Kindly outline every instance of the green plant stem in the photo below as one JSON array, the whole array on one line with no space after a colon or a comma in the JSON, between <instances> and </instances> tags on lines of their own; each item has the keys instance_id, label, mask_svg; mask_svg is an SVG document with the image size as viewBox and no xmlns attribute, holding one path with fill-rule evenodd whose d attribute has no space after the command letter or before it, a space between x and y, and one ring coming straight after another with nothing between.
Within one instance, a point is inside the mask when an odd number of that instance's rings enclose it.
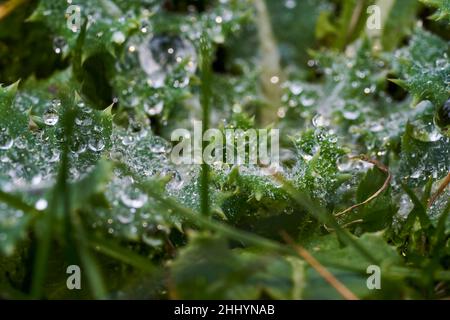
<instances>
[{"instance_id":1,"label":"green plant stem","mask_svg":"<svg viewBox=\"0 0 450 320\"><path fill-rule=\"evenodd\" d=\"M406 184L402 183L402 187L404 190L408 195L414 204L414 210L417 215L418 215L421 226L423 230L427 230L431 227L431 222L427 214L427 211L425 206L424 205L411 189Z\"/></svg>"},{"instance_id":2,"label":"green plant stem","mask_svg":"<svg viewBox=\"0 0 450 320\"><path fill-rule=\"evenodd\" d=\"M14 208L22 211L26 213L31 214L35 217L41 213L33 207L24 202L22 199L14 195L4 192L0 189L0 202L3 202Z\"/></svg>"},{"instance_id":3,"label":"green plant stem","mask_svg":"<svg viewBox=\"0 0 450 320\"><path fill-rule=\"evenodd\" d=\"M103 277L102 277L100 269L97 264L96 260L89 249L89 244L86 233L82 224L81 220L78 218L74 224L76 225L74 229L77 233L77 245L78 253L84 269L86 273L91 292L96 299L104 299L107 295L107 291L104 285Z\"/></svg>"},{"instance_id":4,"label":"green plant stem","mask_svg":"<svg viewBox=\"0 0 450 320\"><path fill-rule=\"evenodd\" d=\"M142 270L149 273L156 274L160 271L158 267L154 265L147 259L134 252L112 242L94 235L89 237L89 245L95 250L105 255L122 262Z\"/></svg>"},{"instance_id":5,"label":"green plant stem","mask_svg":"<svg viewBox=\"0 0 450 320\"><path fill-rule=\"evenodd\" d=\"M200 46L201 58L201 78L200 99L202 110L202 138L209 127L210 123L210 107L212 94L211 89L212 74L211 69L211 48L208 37L204 35L201 40ZM200 194L200 202L201 212L203 216L210 216L209 184L209 165L203 161L203 153L208 143L202 139L202 158L201 171Z\"/></svg>"}]
</instances>

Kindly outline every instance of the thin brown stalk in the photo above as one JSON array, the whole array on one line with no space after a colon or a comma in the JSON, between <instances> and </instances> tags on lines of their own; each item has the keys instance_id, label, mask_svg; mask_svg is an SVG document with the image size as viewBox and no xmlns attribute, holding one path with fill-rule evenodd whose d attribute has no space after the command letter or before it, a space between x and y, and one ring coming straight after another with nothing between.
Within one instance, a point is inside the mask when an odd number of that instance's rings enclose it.
<instances>
[{"instance_id":1,"label":"thin brown stalk","mask_svg":"<svg viewBox=\"0 0 450 320\"><path fill-rule=\"evenodd\" d=\"M7 16L8 15L16 8L27 1L29 0L11 0L7 2L0 5L0 20Z\"/></svg>"},{"instance_id":2,"label":"thin brown stalk","mask_svg":"<svg viewBox=\"0 0 450 320\"><path fill-rule=\"evenodd\" d=\"M287 243L292 246L297 253L301 257L325 279L344 299L349 300L359 300L357 296L351 291L341 282L316 259L304 248L293 241L293 240L286 232L282 231L281 235L286 242Z\"/></svg>"},{"instance_id":3,"label":"thin brown stalk","mask_svg":"<svg viewBox=\"0 0 450 320\"><path fill-rule=\"evenodd\" d=\"M445 190L450 183L450 171L448 174L441 184L438 189L430 198L428 202L428 207L431 207L433 204L437 199Z\"/></svg>"}]
</instances>

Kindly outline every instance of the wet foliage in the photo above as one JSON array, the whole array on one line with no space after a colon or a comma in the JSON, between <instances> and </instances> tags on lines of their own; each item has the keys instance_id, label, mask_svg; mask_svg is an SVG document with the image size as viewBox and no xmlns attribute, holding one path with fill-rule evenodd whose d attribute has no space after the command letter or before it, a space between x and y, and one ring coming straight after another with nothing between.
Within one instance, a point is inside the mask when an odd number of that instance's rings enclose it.
<instances>
[{"instance_id":1,"label":"wet foliage","mask_svg":"<svg viewBox=\"0 0 450 320\"><path fill-rule=\"evenodd\" d=\"M187 1L165 0L50 0L28 1L9 0L11 10L0 3L0 298L90 299L140 299L324 299L345 298L318 273L296 249L305 249L360 299L391 299L448 298L450 293L450 192L448 187L450 167L450 78L449 43L442 31L450 28L449 0L397 0L382 8L382 30L373 32L366 27L366 8L377 1L289 0L278 1L248 0ZM178 128L192 129L193 120L202 120L214 129L280 128L280 165L275 173L257 164L175 165L171 159L171 133ZM82 271L82 290L67 290L67 266L78 265ZM370 290L366 283L369 265L380 266L382 289Z\"/></svg>"}]
</instances>

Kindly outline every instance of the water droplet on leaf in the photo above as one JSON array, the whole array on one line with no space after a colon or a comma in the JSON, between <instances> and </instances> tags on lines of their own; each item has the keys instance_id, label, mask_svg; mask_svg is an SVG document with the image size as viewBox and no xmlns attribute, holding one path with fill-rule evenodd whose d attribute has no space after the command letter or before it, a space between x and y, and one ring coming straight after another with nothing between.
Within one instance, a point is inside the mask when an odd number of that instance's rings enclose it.
<instances>
[{"instance_id":1,"label":"water droplet on leaf","mask_svg":"<svg viewBox=\"0 0 450 320\"><path fill-rule=\"evenodd\" d=\"M195 48L189 41L175 35L163 35L159 36L155 36L144 42L139 48L139 57L140 65L149 77L149 82L153 87L158 88L163 86L168 74L181 67L183 72L183 81L178 80L178 85L182 84L187 85L190 75L195 72L197 65L197 60Z\"/></svg>"},{"instance_id":2,"label":"water droplet on leaf","mask_svg":"<svg viewBox=\"0 0 450 320\"><path fill-rule=\"evenodd\" d=\"M43 199L40 199L36 202L35 207L38 211L42 211L46 209L48 205L48 204L47 200Z\"/></svg>"},{"instance_id":3,"label":"water droplet on leaf","mask_svg":"<svg viewBox=\"0 0 450 320\"><path fill-rule=\"evenodd\" d=\"M56 125L59 119L59 115L57 113L54 109L49 109L44 113L43 118L44 123L49 126L53 126Z\"/></svg>"}]
</instances>

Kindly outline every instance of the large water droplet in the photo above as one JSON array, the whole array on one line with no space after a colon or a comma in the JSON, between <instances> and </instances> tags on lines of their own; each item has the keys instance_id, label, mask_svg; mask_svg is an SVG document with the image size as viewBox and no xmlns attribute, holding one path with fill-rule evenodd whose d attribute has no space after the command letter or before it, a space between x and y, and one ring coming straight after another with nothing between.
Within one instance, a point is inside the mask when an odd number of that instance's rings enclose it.
<instances>
[{"instance_id":1,"label":"large water droplet","mask_svg":"<svg viewBox=\"0 0 450 320\"><path fill-rule=\"evenodd\" d=\"M180 83L184 84L189 81L190 74L194 73L197 67L197 60L195 48L189 41L175 35L163 35L159 36L155 36L144 42L139 48L139 60L142 67L149 77L149 82L153 87L158 88L163 86L167 75L179 67L183 67L184 71L184 77L183 81L177 80L179 81L178 86Z\"/></svg>"},{"instance_id":2,"label":"large water droplet","mask_svg":"<svg viewBox=\"0 0 450 320\"><path fill-rule=\"evenodd\" d=\"M427 142L434 142L438 141L443 137L441 133L437 127L436 127L432 121L425 121L422 119L418 119L414 121L410 124L413 126L412 135L414 138L420 141Z\"/></svg>"}]
</instances>

